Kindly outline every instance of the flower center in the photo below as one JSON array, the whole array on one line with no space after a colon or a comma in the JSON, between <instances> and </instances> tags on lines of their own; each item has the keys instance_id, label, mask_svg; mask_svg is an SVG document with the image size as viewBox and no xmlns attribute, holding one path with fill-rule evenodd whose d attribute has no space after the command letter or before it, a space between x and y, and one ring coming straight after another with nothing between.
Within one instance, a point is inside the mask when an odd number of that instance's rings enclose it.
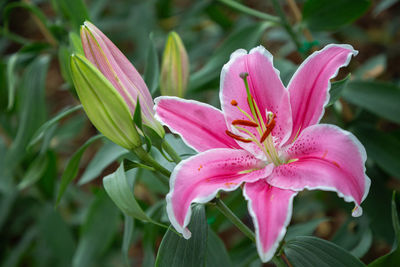
<instances>
[{"instance_id":1,"label":"flower center","mask_svg":"<svg viewBox=\"0 0 400 267\"><path fill-rule=\"evenodd\" d=\"M259 108L250 92L247 78L250 74L246 73L241 73L240 76L243 80L245 85L247 96L247 104L250 110L251 114L250 114L241 108L236 100L231 100L231 105L236 107L248 119L237 119L232 121L232 126L239 131L241 135L233 133L227 130L226 134L235 140L246 143L255 143L263 152L266 156L268 161L273 163L277 166L282 164L274 144L273 137L271 134L274 128L276 123L275 121L276 115L271 112L267 112L266 120L264 120ZM254 128L257 134L252 133L248 128Z\"/></svg>"}]
</instances>

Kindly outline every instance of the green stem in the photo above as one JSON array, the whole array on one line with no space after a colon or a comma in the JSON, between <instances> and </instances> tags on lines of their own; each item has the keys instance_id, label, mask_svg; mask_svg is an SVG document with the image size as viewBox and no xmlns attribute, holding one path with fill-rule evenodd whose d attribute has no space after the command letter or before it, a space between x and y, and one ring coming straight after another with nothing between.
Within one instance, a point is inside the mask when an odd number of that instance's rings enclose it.
<instances>
[{"instance_id":1,"label":"green stem","mask_svg":"<svg viewBox=\"0 0 400 267\"><path fill-rule=\"evenodd\" d=\"M229 208L221 199L217 198L216 197L215 202L217 207L223 215L227 218L244 234L251 240L255 243L255 236L252 230L247 227Z\"/></svg>"},{"instance_id":2,"label":"green stem","mask_svg":"<svg viewBox=\"0 0 400 267\"><path fill-rule=\"evenodd\" d=\"M181 160L181 159L177 152L172 148L168 142L164 139L163 144L162 142L162 147L173 160L178 164Z\"/></svg>"},{"instance_id":3,"label":"green stem","mask_svg":"<svg viewBox=\"0 0 400 267\"><path fill-rule=\"evenodd\" d=\"M273 5L275 10L278 14L280 16L282 25L285 29L299 50L301 48L301 44L296 34L293 30L289 22L288 21L286 16L280 5L278 0L272 0Z\"/></svg>"},{"instance_id":4,"label":"green stem","mask_svg":"<svg viewBox=\"0 0 400 267\"><path fill-rule=\"evenodd\" d=\"M268 21L276 23L281 23L281 21L278 17L262 12L258 11L243 5L237 2L230 0L218 0L228 6L241 12L258 18Z\"/></svg>"},{"instance_id":5,"label":"green stem","mask_svg":"<svg viewBox=\"0 0 400 267\"><path fill-rule=\"evenodd\" d=\"M162 166L147 152L141 147L136 147L138 148L134 148L133 151L141 160L150 165L156 170L164 175L165 176L170 178L171 172ZM168 179L165 179L167 182L168 184Z\"/></svg>"}]
</instances>

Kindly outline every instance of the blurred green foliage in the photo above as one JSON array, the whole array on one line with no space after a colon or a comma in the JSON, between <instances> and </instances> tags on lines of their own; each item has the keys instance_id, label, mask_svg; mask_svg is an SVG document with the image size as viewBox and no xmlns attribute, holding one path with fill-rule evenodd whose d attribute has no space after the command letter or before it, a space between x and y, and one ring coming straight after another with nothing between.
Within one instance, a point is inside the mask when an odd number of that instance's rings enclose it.
<instances>
[{"instance_id":1,"label":"blurred green foliage","mask_svg":"<svg viewBox=\"0 0 400 267\"><path fill-rule=\"evenodd\" d=\"M321 249L328 254L324 262L330 266L338 266L332 255L346 264L363 265L357 258L372 266L393 266L389 261L398 256L398 249L382 259L377 259L397 247L399 236L396 203L391 191L400 189L400 49L400 2L395 0L372 1L362 0L319 1L315 0L296 1L299 11L290 5L295 1L244 1L222 0L189 1L155 0L144 1L68 0L4 0L0 5L0 266L149 266L191 261L192 266L255 266L261 266L254 244L234 228L212 204L195 210L209 226L200 225L193 233L200 240L197 244L185 244L175 233L163 227L168 226L164 198L169 188L151 170L140 168L129 170L118 167L123 159L138 161L133 154L99 137L80 108L70 76L69 57L71 53L83 53L79 39L79 28L84 20L90 20L112 39L145 77L153 96L158 95L159 60L168 32L173 30L179 33L188 51L190 62L190 80L186 98L200 100L218 106L219 72L233 51L239 48L249 49L261 43L271 51L283 81L287 83L296 68L307 55L329 43L349 43L359 50L359 54L332 85L331 98L322 121L338 125L354 133L368 150L367 172L372 181L371 191L363 205L365 216L357 219L350 217L350 206L331 192L303 192L296 200L292 222L283 250L296 266L320 266ZM222 198L227 204L246 224L251 225L245 202L239 190ZM195 153L178 138L168 134L167 138L183 159ZM103 187L101 179L108 174L115 175L122 184L105 184L109 197ZM150 153L171 171L174 165L163 158L153 147ZM125 214L111 201L116 197L123 198L134 212L120 207ZM196 250L181 254L169 254L178 246L195 246ZM161 224L157 225L135 219L137 213ZM206 259L198 257L202 252ZM314 235L319 237L297 237Z\"/></svg>"}]
</instances>

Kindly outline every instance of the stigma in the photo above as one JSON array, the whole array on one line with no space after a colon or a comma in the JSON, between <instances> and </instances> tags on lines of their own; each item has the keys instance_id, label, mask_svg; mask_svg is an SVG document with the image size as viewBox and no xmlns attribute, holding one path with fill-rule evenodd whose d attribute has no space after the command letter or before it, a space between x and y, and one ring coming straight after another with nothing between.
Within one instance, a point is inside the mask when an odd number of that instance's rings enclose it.
<instances>
[{"instance_id":1,"label":"stigma","mask_svg":"<svg viewBox=\"0 0 400 267\"><path fill-rule=\"evenodd\" d=\"M227 135L239 142L256 144L266 156L268 162L272 162L276 165L280 165L281 161L276 150L272 134L276 124L276 114L267 111L266 116L263 116L254 98L250 92L249 83L248 84L249 73L244 72L239 75L242 80L243 80L246 91L247 108L242 106L234 99L230 100L230 104L238 109L244 116L244 117L232 120L231 123L231 128L237 130L233 132L226 129Z\"/></svg>"}]
</instances>

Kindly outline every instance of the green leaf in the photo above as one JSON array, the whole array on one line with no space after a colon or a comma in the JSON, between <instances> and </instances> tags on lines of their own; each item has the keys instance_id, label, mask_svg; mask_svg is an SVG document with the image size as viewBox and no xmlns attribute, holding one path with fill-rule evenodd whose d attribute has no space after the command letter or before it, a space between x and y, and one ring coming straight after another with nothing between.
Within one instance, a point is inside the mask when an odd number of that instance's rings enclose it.
<instances>
[{"instance_id":1,"label":"green leaf","mask_svg":"<svg viewBox=\"0 0 400 267\"><path fill-rule=\"evenodd\" d=\"M80 160L83 154L90 145L99 139L104 137L101 135L97 135L92 137L83 144L74 154L69 160L63 173L61 180L60 187L59 187L56 201L56 205L58 205L62 197L70 182L75 179L78 173Z\"/></svg>"},{"instance_id":2,"label":"green leaf","mask_svg":"<svg viewBox=\"0 0 400 267\"><path fill-rule=\"evenodd\" d=\"M337 0L333 1L329 0L307 0L303 6L303 10L302 14L303 20L311 30L319 31L324 30L334 30L342 26L350 23L354 21L365 13L368 9L372 2L368 0Z\"/></svg>"},{"instance_id":3,"label":"green leaf","mask_svg":"<svg viewBox=\"0 0 400 267\"><path fill-rule=\"evenodd\" d=\"M126 266L131 266L131 264L129 258L129 249L132 242L133 236L134 223L134 219L132 217L125 214L124 219L124 224L123 239L121 251L122 251L123 258L125 262Z\"/></svg>"},{"instance_id":4,"label":"green leaf","mask_svg":"<svg viewBox=\"0 0 400 267\"><path fill-rule=\"evenodd\" d=\"M42 154L35 158L35 159L30 165L23 178L20 182L17 187L20 191L34 184L35 183L42 177L46 170L48 165L48 157L46 153Z\"/></svg>"},{"instance_id":5,"label":"green leaf","mask_svg":"<svg viewBox=\"0 0 400 267\"><path fill-rule=\"evenodd\" d=\"M374 16L378 16L381 12L389 8L393 5L397 3L398 3L399 0L382 0L377 3L373 11Z\"/></svg>"},{"instance_id":6,"label":"green leaf","mask_svg":"<svg viewBox=\"0 0 400 267\"><path fill-rule=\"evenodd\" d=\"M79 28L83 23L85 20L89 20L89 17L88 12L84 3L83 0L56 0L58 1L53 0L52 3L56 10L60 12L68 19L75 29L75 30L79 30Z\"/></svg>"},{"instance_id":7,"label":"green leaf","mask_svg":"<svg viewBox=\"0 0 400 267\"><path fill-rule=\"evenodd\" d=\"M209 227L208 230L207 248L206 257L206 267L220 267L224 266L227 267L232 266L232 263L230 259L224 244L222 241L214 231Z\"/></svg>"},{"instance_id":8,"label":"green leaf","mask_svg":"<svg viewBox=\"0 0 400 267\"><path fill-rule=\"evenodd\" d=\"M43 211L40 215L38 225L38 229L40 234L40 238L45 242L46 247L51 251L51 255L57 263L57 266L70 266L72 257L76 248L76 243L73 234L71 230L63 219L58 212L56 212L52 206L46 205Z\"/></svg>"},{"instance_id":9,"label":"green leaf","mask_svg":"<svg viewBox=\"0 0 400 267\"><path fill-rule=\"evenodd\" d=\"M346 267L350 266L354 267L359 266L365 266L360 260L352 255L342 248L328 241L319 238L303 236L304 237L297 237L285 243L283 249L290 263L295 267L311 267L328 266L337 267L341 266Z\"/></svg>"},{"instance_id":10,"label":"green leaf","mask_svg":"<svg viewBox=\"0 0 400 267\"><path fill-rule=\"evenodd\" d=\"M346 87L343 91L343 98L349 102L356 105L361 107L375 114L384 118L400 124L400 88L393 84L389 83L380 82L374 81L350 81Z\"/></svg>"},{"instance_id":11,"label":"green leaf","mask_svg":"<svg viewBox=\"0 0 400 267\"><path fill-rule=\"evenodd\" d=\"M331 83L331 87L329 91L330 97L328 104L325 106L327 107L334 104L341 96L342 93L344 89L347 85L350 79L350 76L352 75L349 74L342 80L334 82Z\"/></svg>"},{"instance_id":12,"label":"green leaf","mask_svg":"<svg viewBox=\"0 0 400 267\"><path fill-rule=\"evenodd\" d=\"M331 241L332 242L345 249L355 256L360 258L366 253L367 253L372 244L372 232L369 226L369 222L365 216L360 218L352 218L347 220L335 233Z\"/></svg>"},{"instance_id":13,"label":"green leaf","mask_svg":"<svg viewBox=\"0 0 400 267\"><path fill-rule=\"evenodd\" d=\"M17 244L13 245L13 248L10 254L9 253L5 259L4 259L2 263L2 267L15 267L20 265L18 264L23 256L30 247L37 235L37 228L36 226L32 226L24 232L20 240Z\"/></svg>"},{"instance_id":14,"label":"green leaf","mask_svg":"<svg viewBox=\"0 0 400 267\"><path fill-rule=\"evenodd\" d=\"M33 14L42 24L45 27L51 32L50 30L50 26L46 17L39 7L33 4L24 2L10 2L2 11L3 16L2 20L4 23L4 34L9 36L13 36L14 41L21 42L19 43L31 45L31 41L25 38L18 35L14 35L14 34L9 32L9 25L11 21L10 18L13 12L11 12L15 9L21 8L25 9ZM54 41L53 36L50 35L50 39L51 37Z\"/></svg>"},{"instance_id":15,"label":"green leaf","mask_svg":"<svg viewBox=\"0 0 400 267\"><path fill-rule=\"evenodd\" d=\"M145 221L150 221L150 219L144 212L137 202L133 193L133 189L129 185L126 177L123 163L122 162L117 171L103 178L103 184L106 191L117 207L123 212L131 217Z\"/></svg>"},{"instance_id":16,"label":"green leaf","mask_svg":"<svg viewBox=\"0 0 400 267\"><path fill-rule=\"evenodd\" d=\"M369 158L374 160L380 167L391 175L399 179L400 179L400 138L394 134L388 133L384 133L373 128L369 126L358 125L352 129L352 130L356 136L360 139L361 143L365 146Z\"/></svg>"},{"instance_id":17,"label":"green leaf","mask_svg":"<svg viewBox=\"0 0 400 267\"><path fill-rule=\"evenodd\" d=\"M305 223L296 224L289 227L285 236L285 240L287 241L295 238L298 236L305 236L312 235L316 228L323 222L327 221L329 219L325 218L318 218L309 221Z\"/></svg>"},{"instance_id":18,"label":"green leaf","mask_svg":"<svg viewBox=\"0 0 400 267\"><path fill-rule=\"evenodd\" d=\"M77 105L79 106L65 108L61 111L54 117L45 123L36 131L28 145L28 149L30 148L43 138L47 130L48 130L62 119L68 116L74 112L78 110L82 109L82 105Z\"/></svg>"},{"instance_id":19,"label":"green leaf","mask_svg":"<svg viewBox=\"0 0 400 267\"><path fill-rule=\"evenodd\" d=\"M7 71L8 91L8 105L6 109L11 110L14 105L15 94L15 90L17 81L17 78L15 74L15 69L19 54L15 52L9 59L7 65Z\"/></svg>"},{"instance_id":20,"label":"green leaf","mask_svg":"<svg viewBox=\"0 0 400 267\"><path fill-rule=\"evenodd\" d=\"M207 241L207 236L208 226L206 222L205 211L203 205L195 205L193 208L192 218L188 228L192 233L191 238L187 240L179 236L169 228L160 245L157 256L155 267L168 267L172 266L177 267L192 267L204 266L205 260Z\"/></svg>"},{"instance_id":21,"label":"green leaf","mask_svg":"<svg viewBox=\"0 0 400 267\"><path fill-rule=\"evenodd\" d=\"M71 52L67 45L60 45L59 49L58 50L58 57L61 74L64 79L67 83L72 85L72 80L70 62L70 56Z\"/></svg>"},{"instance_id":22,"label":"green leaf","mask_svg":"<svg viewBox=\"0 0 400 267\"><path fill-rule=\"evenodd\" d=\"M149 37L150 41L150 43L147 52L147 56L145 69L144 74L144 80L150 91L152 95L155 93L158 87L159 83L159 71L160 73L159 61L157 51L154 42L153 34L151 33Z\"/></svg>"},{"instance_id":23,"label":"green leaf","mask_svg":"<svg viewBox=\"0 0 400 267\"><path fill-rule=\"evenodd\" d=\"M97 194L95 199L91 205L84 223L81 229L81 234L77 249L73 257L72 266L77 267L97 266L100 264L94 264L100 262L102 253L104 253L112 240L117 230L117 226L119 219L119 213L112 202L104 191L99 191Z\"/></svg>"},{"instance_id":24,"label":"green leaf","mask_svg":"<svg viewBox=\"0 0 400 267\"><path fill-rule=\"evenodd\" d=\"M135 124L139 129L143 131L142 123L141 108L139 99L139 95L137 98L136 105L133 117L133 120Z\"/></svg>"},{"instance_id":25,"label":"green leaf","mask_svg":"<svg viewBox=\"0 0 400 267\"><path fill-rule=\"evenodd\" d=\"M392 221L396 239L396 241L392 251L389 253L377 259L367 266L370 267L380 267L393 266L397 266L400 261L400 224L397 209L396 201L395 197L396 193L394 190L392 200Z\"/></svg>"},{"instance_id":26,"label":"green leaf","mask_svg":"<svg viewBox=\"0 0 400 267\"><path fill-rule=\"evenodd\" d=\"M13 170L24 156L29 141L35 132L44 121L46 116L45 89L45 81L50 58L49 56L40 56L34 60L31 64L29 64L24 73L19 88L21 100L21 108L19 117L17 134L5 158L5 164L9 170Z\"/></svg>"},{"instance_id":27,"label":"green leaf","mask_svg":"<svg viewBox=\"0 0 400 267\"><path fill-rule=\"evenodd\" d=\"M14 203L17 198L17 194L18 195L16 190L10 190L6 192L1 194L0 193L1 198L0 199L0 231L2 231L5 223L12 210L13 206Z\"/></svg>"},{"instance_id":28,"label":"green leaf","mask_svg":"<svg viewBox=\"0 0 400 267\"><path fill-rule=\"evenodd\" d=\"M105 141L105 143L96 154L87 167L81 178L78 183L78 185L82 185L87 183L98 177L102 172L105 168L122 156L130 152L129 151L109 141Z\"/></svg>"},{"instance_id":29,"label":"green leaf","mask_svg":"<svg viewBox=\"0 0 400 267\"><path fill-rule=\"evenodd\" d=\"M238 31L232 34L217 48L215 52L211 57L203 68L191 75L189 83L189 90L195 90L216 78L220 75L220 71L222 67L229 59L230 54L236 50L240 48L246 49L250 49L259 43L261 37L264 32L267 28L271 26L271 23L264 22L262 23L256 23L249 26L244 27Z\"/></svg>"},{"instance_id":30,"label":"green leaf","mask_svg":"<svg viewBox=\"0 0 400 267\"><path fill-rule=\"evenodd\" d=\"M385 54L381 54L370 58L365 62L358 68L356 70L353 74L354 74L353 77L357 79L367 80L372 79L378 76L383 73L386 69L387 65L387 58Z\"/></svg>"}]
</instances>

